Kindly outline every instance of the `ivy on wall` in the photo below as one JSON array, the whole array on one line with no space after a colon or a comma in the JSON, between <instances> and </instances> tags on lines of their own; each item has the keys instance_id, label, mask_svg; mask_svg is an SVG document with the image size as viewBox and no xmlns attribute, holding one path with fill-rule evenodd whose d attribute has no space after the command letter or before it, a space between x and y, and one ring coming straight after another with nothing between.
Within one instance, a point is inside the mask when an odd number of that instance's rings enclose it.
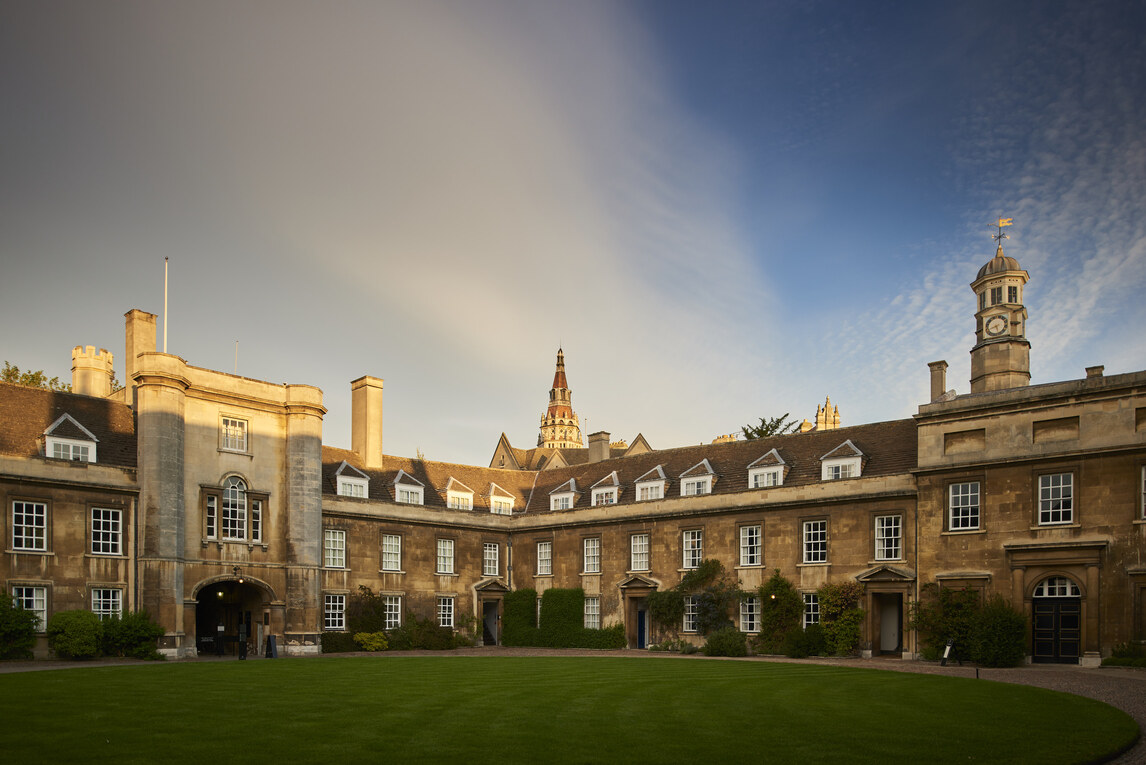
<instances>
[{"instance_id":1,"label":"ivy on wall","mask_svg":"<svg viewBox=\"0 0 1146 765\"><path fill-rule=\"evenodd\" d=\"M540 624L536 620L537 592L529 587L505 594L503 601L502 641L504 645L564 648L594 648L605 649L622 648L625 644L624 627L620 624L602 629L588 629L583 626L584 614L584 592L581 588L569 589L552 588L545 591L541 598Z\"/></svg>"}]
</instances>

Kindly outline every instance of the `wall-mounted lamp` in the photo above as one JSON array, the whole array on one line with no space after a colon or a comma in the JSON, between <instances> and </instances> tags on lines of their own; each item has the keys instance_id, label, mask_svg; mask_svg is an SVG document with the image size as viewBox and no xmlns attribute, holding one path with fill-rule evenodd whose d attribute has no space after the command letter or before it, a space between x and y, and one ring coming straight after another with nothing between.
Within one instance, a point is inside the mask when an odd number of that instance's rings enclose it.
<instances>
[{"instance_id":1,"label":"wall-mounted lamp","mask_svg":"<svg viewBox=\"0 0 1146 765\"><path fill-rule=\"evenodd\" d=\"M244 581L241 571L241 566L233 566L233 573L237 580L241 585Z\"/></svg>"}]
</instances>

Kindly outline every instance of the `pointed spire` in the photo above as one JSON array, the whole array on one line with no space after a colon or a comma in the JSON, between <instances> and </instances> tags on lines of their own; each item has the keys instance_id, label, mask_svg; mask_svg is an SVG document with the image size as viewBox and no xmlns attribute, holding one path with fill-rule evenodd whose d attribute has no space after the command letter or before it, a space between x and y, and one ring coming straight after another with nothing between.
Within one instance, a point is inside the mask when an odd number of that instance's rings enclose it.
<instances>
[{"instance_id":1,"label":"pointed spire","mask_svg":"<svg viewBox=\"0 0 1146 765\"><path fill-rule=\"evenodd\" d=\"M552 387L555 389L567 389L568 385L565 372L565 366L563 350L559 348L557 355L556 369Z\"/></svg>"},{"instance_id":2,"label":"pointed spire","mask_svg":"<svg viewBox=\"0 0 1146 765\"><path fill-rule=\"evenodd\" d=\"M578 448L584 446L578 417L572 409L571 395L566 376L563 350L559 347L553 383L549 396L549 402L546 414L542 417L538 442L538 447L557 448Z\"/></svg>"}]
</instances>

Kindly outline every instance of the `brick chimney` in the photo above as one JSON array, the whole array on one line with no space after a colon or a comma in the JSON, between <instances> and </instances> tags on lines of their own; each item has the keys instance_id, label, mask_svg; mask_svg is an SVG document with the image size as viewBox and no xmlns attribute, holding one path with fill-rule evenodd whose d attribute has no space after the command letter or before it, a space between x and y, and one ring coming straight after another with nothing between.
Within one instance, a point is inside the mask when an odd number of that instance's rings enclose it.
<instances>
[{"instance_id":1,"label":"brick chimney","mask_svg":"<svg viewBox=\"0 0 1146 765\"><path fill-rule=\"evenodd\" d=\"M382 439L383 431L382 405L383 401L383 379L364 375L351 383L352 395L352 448L362 460L366 468L382 468L383 443Z\"/></svg>"},{"instance_id":2,"label":"brick chimney","mask_svg":"<svg viewBox=\"0 0 1146 765\"><path fill-rule=\"evenodd\" d=\"M106 397L110 395L113 364L113 355L105 349L101 349L97 352L94 346L76 346L72 352L72 392L93 397Z\"/></svg>"}]
</instances>

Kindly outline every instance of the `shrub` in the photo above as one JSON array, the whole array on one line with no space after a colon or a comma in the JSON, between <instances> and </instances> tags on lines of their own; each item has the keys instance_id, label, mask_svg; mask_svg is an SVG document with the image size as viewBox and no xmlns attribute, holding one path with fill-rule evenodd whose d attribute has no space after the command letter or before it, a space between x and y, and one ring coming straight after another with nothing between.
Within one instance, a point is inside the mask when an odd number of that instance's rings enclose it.
<instances>
[{"instance_id":1,"label":"shrub","mask_svg":"<svg viewBox=\"0 0 1146 765\"><path fill-rule=\"evenodd\" d=\"M360 632L353 635L353 642L364 651L378 652L387 650L388 646L388 640L385 632Z\"/></svg>"},{"instance_id":2,"label":"shrub","mask_svg":"<svg viewBox=\"0 0 1146 765\"><path fill-rule=\"evenodd\" d=\"M407 627L411 632L412 643L414 648L420 650L448 650L454 648L454 633L452 628L440 626L436 617L426 618L419 618L407 613Z\"/></svg>"},{"instance_id":3,"label":"shrub","mask_svg":"<svg viewBox=\"0 0 1146 765\"><path fill-rule=\"evenodd\" d=\"M323 653L355 652L361 648L355 641L352 633L339 631L330 631L321 633L321 648Z\"/></svg>"},{"instance_id":4,"label":"shrub","mask_svg":"<svg viewBox=\"0 0 1146 765\"><path fill-rule=\"evenodd\" d=\"M976 663L986 667L1010 667L1020 665L1024 660L1026 648L1027 621L1024 615L1014 610L1001 595L995 594L977 613L973 624L974 632L971 639L972 657Z\"/></svg>"},{"instance_id":5,"label":"shrub","mask_svg":"<svg viewBox=\"0 0 1146 765\"><path fill-rule=\"evenodd\" d=\"M49 621L47 630L49 645L56 655L63 658L83 659L97 657L100 652L102 633L102 623L96 615L88 611L79 610L57 612Z\"/></svg>"},{"instance_id":6,"label":"shrub","mask_svg":"<svg viewBox=\"0 0 1146 765\"><path fill-rule=\"evenodd\" d=\"M32 659L36 631L39 625L37 613L31 611L27 611L17 605L16 600L0 592L0 659Z\"/></svg>"},{"instance_id":7,"label":"shrub","mask_svg":"<svg viewBox=\"0 0 1146 765\"><path fill-rule=\"evenodd\" d=\"M593 649L617 649L624 648L626 644L626 639L624 625L619 623L609 627L598 629L583 628L579 637L577 647Z\"/></svg>"},{"instance_id":8,"label":"shrub","mask_svg":"<svg viewBox=\"0 0 1146 765\"><path fill-rule=\"evenodd\" d=\"M823 655L826 651L823 627L819 624L812 624L803 629L795 629L788 632L785 638L783 649L784 655L790 658L804 658L815 655Z\"/></svg>"},{"instance_id":9,"label":"shrub","mask_svg":"<svg viewBox=\"0 0 1146 765\"><path fill-rule=\"evenodd\" d=\"M855 581L822 584L817 592L820 608L821 621L827 653L838 656L852 654L858 647L860 641L864 611L855 604L863 594L863 585Z\"/></svg>"},{"instance_id":10,"label":"shrub","mask_svg":"<svg viewBox=\"0 0 1146 765\"><path fill-rule=\"evenodd\" d=\"M745 634L733 627L727 627L710 633L702 650L706 656L718 656L741 657L747 655L747 642Z\"/></svg>"},{"instance_id":11,"label":"shrub","mask_svg":"<svg viewBox=\"0 0 1146 765\"><path fill-rule=\"evenodd\" d=\"M376 594L368 587L360 585L357 593L348 596L345 616L347 629L349 633L368 632L381 632L386 630L386 617L384 597Z\"/></svg>"},{"instance_id":12,"label":"shrub","mask_svg":"<svg viewBox=\"0 0 1146 765\"><path fill-rule=\"evenodd\" d=\"M1117 644L1113 647L1111 658L1130 659L1135 659L1146 658L1146 644L1142 643L1132 643L1129 642L1125 643Z\"/></svg>"},{"instance_id":13,"label":"shrub","mask_svg":"<svg viewBox=\"0 0 1146 765\"><path fill-rule=\"evenodd\" d=\"M939 588L934 582L922 586L920 600L911 604L907 627L918 631L922 658L933 661L937 660L942 656L948 640L954 641L955 651L969 657L972 650L972 637L976 615L981 607L979 591L968 588Z\"/></svg>"},{"instance_id":14,"label":"shrub","mask_svg":"<svg viewBox=\"0 0 1146 765\"><path fill-rule=\"evenodd\" d=\"M783 653L788 655L789 637L793 640L802 640L800 622L803 608L802 599L793 584L781 575L779 569L775 569L770 579L763 585L758 588L756 595L759 601L760 625L760 632L754 639L754 649L759 653L776 654Z\"/></svg>"},{"instance_id":15,"label":"shrub","mask_svg":"<svg viewBox=\"0 0 1146 765\"><path fill-rule=\"evenodd\" d=\"M137 611L104 619L102 623L102 653L109 656L128 657L142 659L158 660L163 658L156 649L156 641L165 634L164 628L152 621L147 611Z\"/></svg>"}]
</instances>

